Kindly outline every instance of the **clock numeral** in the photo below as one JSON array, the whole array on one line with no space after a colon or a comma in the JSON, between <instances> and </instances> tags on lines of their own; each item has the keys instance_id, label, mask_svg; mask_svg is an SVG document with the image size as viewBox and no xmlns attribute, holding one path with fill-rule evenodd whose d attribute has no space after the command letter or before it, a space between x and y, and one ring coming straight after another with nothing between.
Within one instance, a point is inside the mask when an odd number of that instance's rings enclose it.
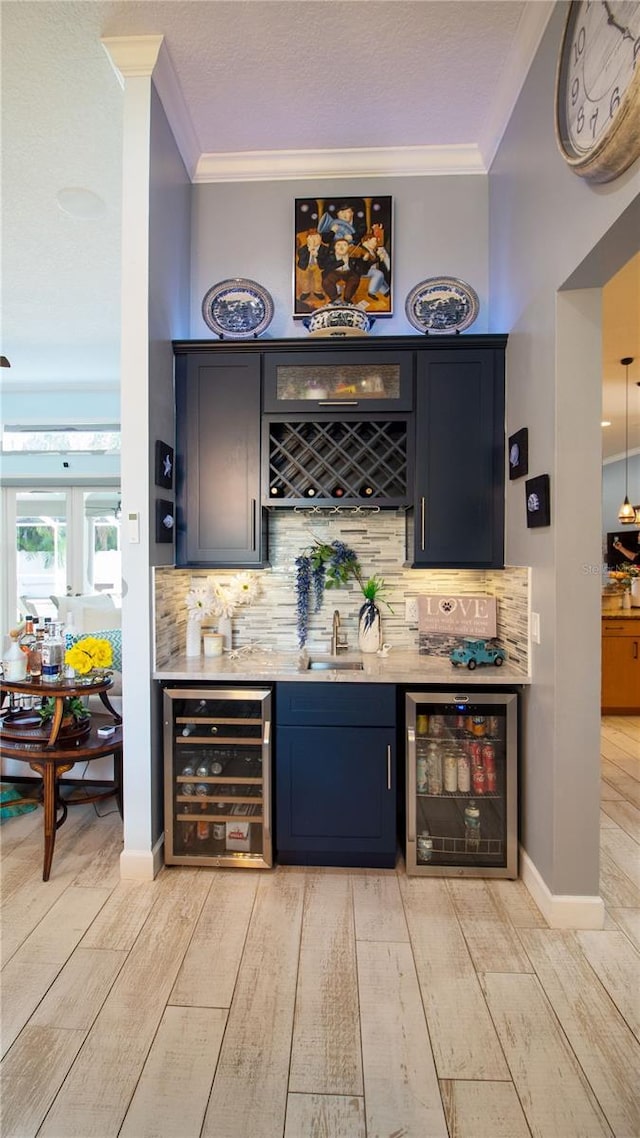
<instances>
[{"instance_id":1,"label":"clock numeral","mask_svg":"<svg viewBox=\"0 0 640 1138\"><path fill-rule=\"evenodd\" d=\"M580 85L579 78L575 77L572 83L571 90L571 100L572 106L575 106L579 93Z\"/></svg>"},{"instance_id":2,"label":"clock numeral","mask_svg":"<svg viewBox=\"0 0 640 1138\"><path fill-rule=\"evenodd\" d=\"M585 121L584 104L580 109L577 116L576 125L577 129L577 133L580 134L584 126Z\"/></svg>"},{"instance_id":3,"label":"clock numeral","mask_svg":"<svg viewBox=\"0 0 640 1138\"><path fill-rule=\"evenodd\" d=\"M594 138L596 133L596 127L598 115L598 108L596 107L589 121L590 123L592 134L592 138Z\"/></svg>"},{"instance_id":4,"label":"clock numeral","mask_svg":"<svg viewBox=\"0 0 640 1138\"><path fill-rule=\"evenodd\" d=\"M584 49L586 37L586 33L583 25L579 30L579 31L573 46L574 65L576 65Z\"/></svg>"},{"instance_id":5,"label":"clock numeral","mask_svg":"<svg viewBox=\"0 0 640 1138\"><path fill-rule=\"evenodd\" d=\"M620 104L620 98L619 89L617 86L613 91L611 96L610 105L610 118L613 118Z\"/></svg>"}]
</instances>

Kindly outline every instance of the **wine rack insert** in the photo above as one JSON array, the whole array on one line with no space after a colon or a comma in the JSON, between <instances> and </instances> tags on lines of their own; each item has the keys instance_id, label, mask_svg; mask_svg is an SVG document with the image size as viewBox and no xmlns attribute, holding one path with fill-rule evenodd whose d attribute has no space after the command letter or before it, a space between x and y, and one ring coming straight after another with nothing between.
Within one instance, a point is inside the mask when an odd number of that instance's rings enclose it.
<instances>
[{"instance_id":1,"label":"wine rack insert","mask_svg":"<svg viewBox=\"0 0 640 1138\"><path fill-rule=\"evenodd\" d=\"M272 506L329 502L335 505L361 505L366 502L390 508L408 506L411 483L412 453L408 417L339 420L333 416L324 420L266 419L264 452L268 463L265 479L264 504Z\"/></svg>"}]
</instances>

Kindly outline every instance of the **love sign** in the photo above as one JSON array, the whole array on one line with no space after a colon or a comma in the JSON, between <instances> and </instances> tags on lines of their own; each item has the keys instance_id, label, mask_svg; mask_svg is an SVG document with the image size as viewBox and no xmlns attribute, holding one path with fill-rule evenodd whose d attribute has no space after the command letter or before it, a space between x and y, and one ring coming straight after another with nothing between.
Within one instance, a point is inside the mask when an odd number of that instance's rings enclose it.
<instances>
[{"instance_id":1,"label":"love sign","mask_svg":"<svg viewBox=\"0 0 640 1138\"><path fill-rule=\"evenodd\" d=\"M489 639L496 636L496 598L489 596L472 596L468 595L456 596L421 595L417 598L418 604L418 627L420 633L428 633L451 634Z\"/></svg>"}]
</instances>

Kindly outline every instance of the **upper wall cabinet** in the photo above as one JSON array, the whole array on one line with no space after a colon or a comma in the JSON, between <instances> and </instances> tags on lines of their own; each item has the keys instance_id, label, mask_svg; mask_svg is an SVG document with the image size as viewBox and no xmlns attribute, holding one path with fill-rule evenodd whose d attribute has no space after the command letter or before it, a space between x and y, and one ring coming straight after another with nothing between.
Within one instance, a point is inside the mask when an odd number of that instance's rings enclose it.
<instances>
[{"instance_id":1,"label":"upper wall cabinet","mask_svg":"<svg viewBox=\"0 0 640 1138\"><path fill-rule=\"evenodd\" d=\"M275 352L264 357L264 411L273 413L292 412L313 414L334 409L360 412L407 411L412 410L413 382L413 353L406 351L382 352L363 348L356 354L333 350L320 350Z\"/></svg>"},{"instance_id":2,"label":"upper wall cabinet","mask_svg":"<svg viewBox=\"0 0 640 1138\"><path fill-rule=\"evenodd\" d=\"M409 559L414 567L493 568L504 565L504 337L485 337L496 345L466 347L463 336L450 346L418 352L416 400L416 477L414 510L409 516Z\"/></svg>"},{"instance_id":3,"label":"upper wall cabinet","mask_svg":"<svg viewBox=\"0 0 640 1138\"><path fill-rule=\"evenodd\" d=\"M233 354L223 351L176 354L176 471L177 513L176 564L182 566L232 567L236 568L261 566L266 555L260 500L260 356L246 353Z\"/></svg>"}]
</instances>

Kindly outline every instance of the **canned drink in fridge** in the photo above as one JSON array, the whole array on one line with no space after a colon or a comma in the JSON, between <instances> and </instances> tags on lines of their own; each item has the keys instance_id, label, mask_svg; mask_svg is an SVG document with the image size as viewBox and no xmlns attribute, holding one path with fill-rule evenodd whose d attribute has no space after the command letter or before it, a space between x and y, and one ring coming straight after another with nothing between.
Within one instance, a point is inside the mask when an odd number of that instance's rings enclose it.
<instances>
[{"instance_id":1,"label":"canned drink in fridge","mask_svg":"<svg viewBox=\"0 0 640 1138\"><path fill-rule=\"evenodd\" d=\"M427 757L424 745L420 746L418 743L417 751L416 766L416 785L418 793L426 793L427 789Z\"/></svg>"},{"instance_id":2,"label":"canned drink in fridge","mask_svg":"<svg viewBox=\"0 0 640 1138\"><path fill-rule=\"evenodd\" d=\"M476 736L484 736L486 733L486 719L482 716L472 716L472 733Z\"/></svg>"},{"instance_id":3,"label":"canned drink in fridge","mask_svg":"<svg viewBox=\"0 0 640 1138\"><path fill-rule=\"evenodd\" d=\"M444 723L444 717L441 715L432 715L430 718L430 734L435 737L441 737L444 733L445 726Z\"/></svg>"},{"instance_id":4,"label":"canned drink in fridge","mask_svg":"<svg viewBox=\"0 0 640 1138\"><path fill-rule=\"evenodd\" d=\"M454 750L450 749L445 752L443 767L443 774L444 790L449 793L457 791L458 785L458 758L457 754Z\"/></svg>"},{"instance_id":5,"label":"canned drink in fridge","mask_svg":"<svg viewBox=\"0 0 640 1138\"><path fill-rule=\"evenodd\" d=\"M482 745L478 740L473 740L468 743L467 750L473 767L480 764L482 760Z\"/></svg>"},{"instance_id":6,"label":"canned drink in fridge","mask_svg":"<svg viewBox=\"0 0 640 1138\"><path fill-rule=\"evenodd\" d=\"M416 733L422 735L428 734L429 728L429 716L424 714L418 714L416 717Z\"/></svg>"},{"instance_id":7,"label":"canned drink in fridge","mask_svg":"<svg viewBox=\"0 0 640 1138\"><path fill-rule=\"evenodd\" d=\"M485 742L482 746L482 762L486 771L492 770L495 771L495 748L493 743L489 742Z\"/></svg>"},{"instance_id":8,"label":"canned drink in fridge","mask_svg":"<svg viewBox=\"0 0 640 1138\"><path fill-rule=\"evenodd\" d=\"M432 861L433 849L433 841L428 832L424 832L417 836L417 861L423 863Z\"/></svg>"},{"instance_id":9,"label":"canned drink in fridge","mask_svg":"<svg viewBox=\"0 0 640 1138\"><path fill-rule=\"evenodd\" d=\"M473 765L471 774L472 790L475 795L483 795L486 790L486 774L483 766L479 765Z\"/></svg>"},{"instance_id":10,"label":"canned drink in fridge","mask_svg":"<svg viewBox=\"0 0 640 1138\"><path fill-rule=\"evenodd\" d=\"M443 776L441 755L437 745L434 743L429 745L429 752L427 760L427 777L428 793L432 795L438 795L442 794L443 786Z\"/></svg>"},{"instance_id":11,"label":"canned drink in fridge","mask_svg":"<svg viewBox=\"0 0 640 1138\"><path fill-rule=\"evenodd\" d=\"M494 737L498 737L500 730L500 716L491 716L487 718L487 733Z\"/></svg>"},{"instance_id":12,"label":"canned drink in fridge","mask_svg":"<svg viewBox=\"0 0 640 1138\"><path fill-rule=\"evenodd\" d=\"M497 791L497 774L495 769L490 770L488 768L485 772L486 784L486 794L495 794Z\"/></svg>"},{"instance_id":13,"label":"canned drink in fridge","mask_svg":"<svg viewBox=\"0 0 640 1138\"><path fill-rule=\"evenodd\" d=\"M458 757L457 778L458 776L458 791L461 793L469 793L471 788L471 781L470 758L467 753L461 752Z\"/></svg>"}]
</instances>

